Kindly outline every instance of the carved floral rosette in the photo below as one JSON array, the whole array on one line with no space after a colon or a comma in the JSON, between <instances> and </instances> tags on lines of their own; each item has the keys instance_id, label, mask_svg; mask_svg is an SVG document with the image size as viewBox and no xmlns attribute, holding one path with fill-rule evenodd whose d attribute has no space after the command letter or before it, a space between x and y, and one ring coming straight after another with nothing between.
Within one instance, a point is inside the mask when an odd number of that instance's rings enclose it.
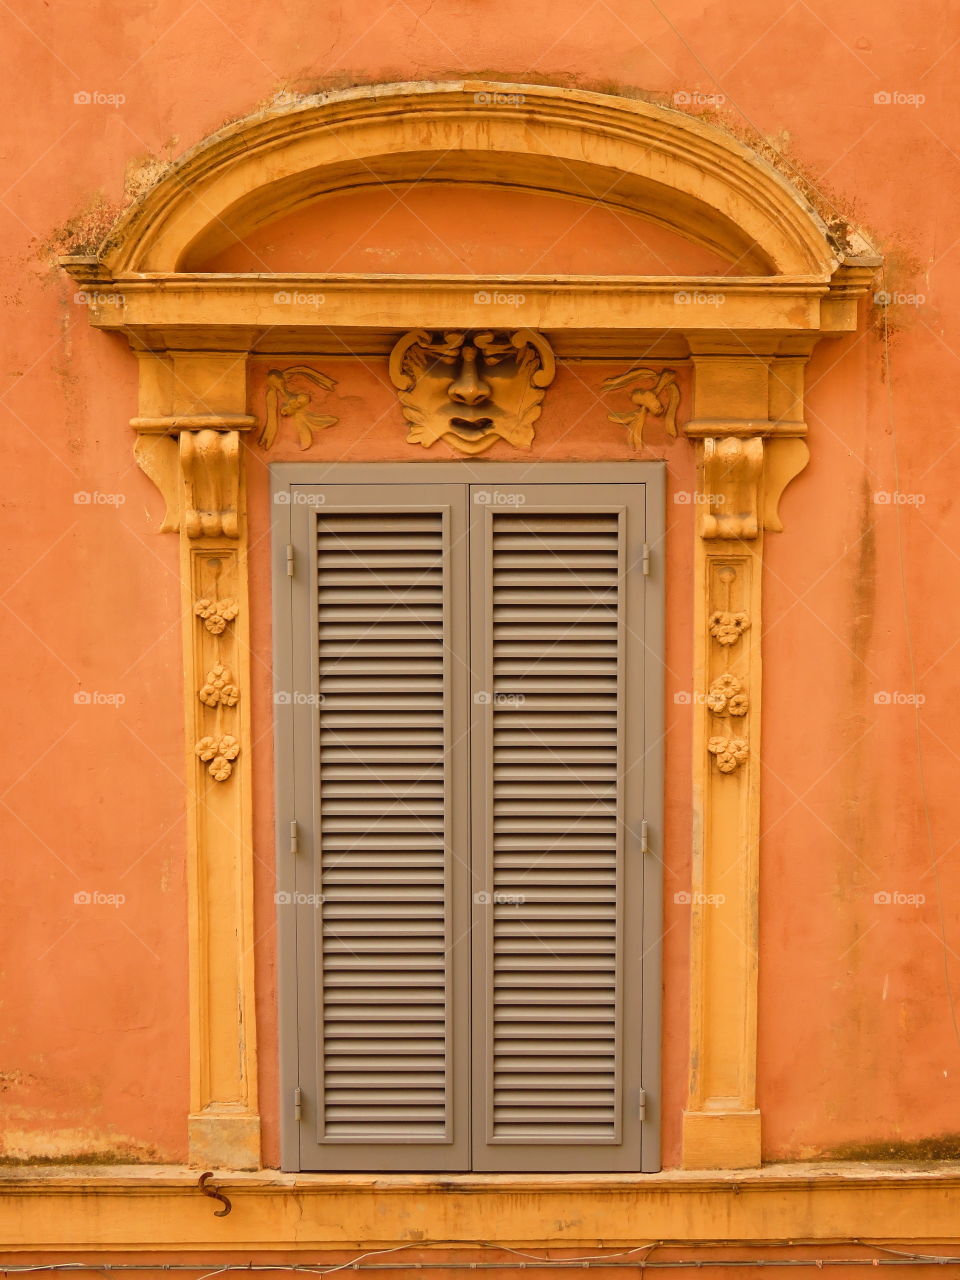
<instances>
[{"instance_id":1,"label":"carved floral rosette","mask_svg":"<svg viewBox=\"0 0 960 1280\"><path fill-rule=\"evenodd\" d=\"M197 758L206 765L208 774L215 782L224 782L232 775L234 762L240 753L240 743L237 736L226 729L236 727L232 724L240 697L240 690L230 667L222 660L221 639L229 624L237 617L239 610L237 602L232 598L219 599L204 597L194 603L194 613L199 623L213 638L215 659L206 672L204 685L197 691L197 699L211 714L210 732L201 736L196 743L194 749ZM227 715L231 715L230 724L226 723Z\"/></svg>"},{"instance_id":2,"label":"carved floral rosette","mask_svg":"<svg viewBox=\"0 0 960 1280\"><path fill-rule=\"evenodd\" d=\"M744 587L741 567L734 561L719 560L712 563L710 577L710 601L715 606L709 614L707 624L709 637L708 672L712 677L703 699L709 720L706 748L720 773L731 774L736 772L750 754L746 723L750 707L747 678L743 673L747 659L742 650L742 638L751 626L747 611L736 607Z\"/></svg>"}]
</instances>

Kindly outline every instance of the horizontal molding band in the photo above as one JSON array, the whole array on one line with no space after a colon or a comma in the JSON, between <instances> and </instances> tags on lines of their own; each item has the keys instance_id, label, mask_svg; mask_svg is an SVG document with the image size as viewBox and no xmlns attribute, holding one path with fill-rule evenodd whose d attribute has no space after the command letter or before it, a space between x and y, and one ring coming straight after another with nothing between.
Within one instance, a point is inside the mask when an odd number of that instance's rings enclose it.
<instances>
[{"instance_id":1,"label":"horizontal molding band","mask_svg":"<svg viewBox=\"0 0 960 1280\"><path fill-rule=\"evenodd\" d=\"M306 275L237 276L206 274L141 275L88 281L84 296L91 323L100 328L123 331L152 347L182 344L177 334L202 334L229 349L243 349L283 332L354 335L395 334L426 324L438 329L517 328L564 332L569 354L576 354L576 334L591 331L649 341L651 335L761 335L767 338L851 332L857 327L857 289L833 289L828 281L806 277L622 277Z\"/></svg>"},{"instance_id":2,"label":"horizontal molding band","mask_svg":"<svg viewBox=\"0 0 960 1280\"><path fill-rule=\"evenodd\" d=\"M956 1204L960 1185L960 1163L911 1167L857 1164L783 1165L743 1171L674 1171L652 1175L326 1175L271 1172L217 1174L208 1182L232 1201L232 1212L220 1220L212 1215L219 1205L198 1189L199 1170L165 1166L113 1168L7 1168L0 1171L0 1238L6 1251L65 1252L80 1250L185 1252L227 1248L267 1252L437 1244L464 1246L480 1242L513 1246L629 1246L653 1240L683 1243L873 1240L891 1242L960 1241Z\"/></svg>"},{"instance_id":3,"label":"horizontal molding band","mask_svg":"<svg viewBox=\"0 0 960 1280\"><path fill-rule=\"evenodd\" d=\"M215 430L248 431L257 425L257 418L251 415L212 414L210 415L179 415L156 417L135 417L130 420L130 425L139 432L145 434L175 434L183 430L197 430L208 429Z\"/></svg>"}]
</instances>

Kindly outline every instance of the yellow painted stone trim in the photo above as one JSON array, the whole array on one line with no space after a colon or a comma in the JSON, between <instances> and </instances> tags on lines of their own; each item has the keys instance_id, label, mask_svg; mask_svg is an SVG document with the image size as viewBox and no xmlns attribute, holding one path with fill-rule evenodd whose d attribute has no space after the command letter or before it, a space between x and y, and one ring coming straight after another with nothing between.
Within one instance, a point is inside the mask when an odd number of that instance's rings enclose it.
<instances>
[{"instance_id":1,"label":"yellow painted stone trim","mask_svg":"<svg viewBox=\"0 0 960 1280\"><path fill-rule=\"evenodd\" d=\"M803 198L765 161L724 131L674 110L644 102L567 88L457 81L359 86L273 107L228 126L183 156L119 223L100 255L111 272L187 271L240 234L324 193L361 185L420 180L484 183L560 193L639 212L741 262L752 275L816 273L827 280L839 261L824 225Z\"/></svg>"},{"instance_id":2,"label":"yellow painted stone trim","mask_svg":"<svg viewBox=\"0 0 960 1280\"><path fill-rule=\"evenodd\" d=\"M477 327L476 292L488 293L492 300L483 307L483 324L493 328L528 328L556 333L558 355L636 356L637 345L661 334L686 355L682 335L715 335L718 328L750 339L772 354L796 334L829 335L856 329L858 293L850 291L849 276L863 274L863 268L843 266L826 282L817 277L604 277L337 275L262 276L171 273L103 276L104 266L81 259L63 260L89 297L88 320L97 327L125 332L138 346L190 346L185 340L216 329L220 343L245 350L256 340L260 351L291 349L343 354L345 337L363 353L388 353L399 334L428 322L437 329ZM723 295L721 307L695 301L696 297L712 297ZM303 301L319 295L325 299L322 307ZM520 302L497 301L497 296L520 298ZM677 295L691 296L694 301L677 303Z\"/></svg>"},{"instance_id":3,"label":"yellow painted stone trim","mask_svg":"<svg viewBox=\"0 0 960 1280\"><path fill-rule=\"evenodd\" d=\"M213 1185L232 1202L230 1214L215 1218L219 1204L199 1192L196 1171L183 1169L50 1171L25 1179L14 1169L0 1173L0 1238L7 1253L26 1251L57 1255L91 1249L99 1254L146 1251L192 1255L205 1250L306 1254L325 1249L362 1250L404 1245L468 1246L479 1243L526 1247L628 1247L650 1241L685 1243L858 1240L918 1245L938 1241L954 1253L960 1245L956 1208L960 1187L960 1167L953 1163L933 1170L840 1165L777 1166L750 1173L675 1173L655 1175L485 1175L413 1176L215 1174Z\"/></svg>"}]
</instances>

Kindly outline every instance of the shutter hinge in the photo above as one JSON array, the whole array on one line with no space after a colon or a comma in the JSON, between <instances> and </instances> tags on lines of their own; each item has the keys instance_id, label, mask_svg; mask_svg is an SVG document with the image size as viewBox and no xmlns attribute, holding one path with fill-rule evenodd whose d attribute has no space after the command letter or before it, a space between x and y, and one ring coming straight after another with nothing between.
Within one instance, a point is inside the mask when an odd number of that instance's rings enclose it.
<instances>
[{"instance_id":1,"label":"shutter hinge","mask_svg":"<svg viewBox=\"0 0 960 1280\"><path fill-rule=\"evenodd\" d=\"M286 548L286 571L288 576L293 577L294 575L294 569L295 553L293 544L288 544Z\"/></svg>"},{"instance_id":2,"label":"shutter hinge","mask_svg":"<svg viewBox=\"0 0 960 1280\"><path fill-rule=\"evenodd\" d=\"M651 571L651 551L649 543L643 543L642 570L643 574L648 576Z\"/></svg>"},{"instance_id":3,"label":"shutter hinge","mask_svg":"<svg viewBox=\"0 0 960 1280\"><path fill-rule=\"evenodd\" d=\"M302 1090L298 1085L294 1090L293 1105L294 1119L299 1122L302 1118Z\"/></svg>"},{"instance_id":4,"label":"shutter hinge","mask_svg":"<svg viewBox=\"0 0 960 1280\"><path fill-rule=\"evenodd\" d=\"M640 834L640 852L647 855L650 851L649 832L649 827L647 819L643 819L641 823Z\"/></svg>"},{"instance_id":5,"label":"shutter hinge","mask_svg":"<svg viewBox=\"0 0 960 1280\"><path fill-rule=\"evenodd\" d=\"M647 1105L647 1098L645 1090L639 1088L638 1093L638 1117L642 1122L647 1119L646 1111Z\"/></svg>"},{"instance_id":6,"label":"shutter hinge","mask_svg":"<svg viewBox=\"0 0 960 1280\"><path fill-rule=\"evenodd\" d=\"M290 838L289 853L294 854L299 853L299 843L298 824L295 819L290 821Z\"/></svg>"}]
</instances>

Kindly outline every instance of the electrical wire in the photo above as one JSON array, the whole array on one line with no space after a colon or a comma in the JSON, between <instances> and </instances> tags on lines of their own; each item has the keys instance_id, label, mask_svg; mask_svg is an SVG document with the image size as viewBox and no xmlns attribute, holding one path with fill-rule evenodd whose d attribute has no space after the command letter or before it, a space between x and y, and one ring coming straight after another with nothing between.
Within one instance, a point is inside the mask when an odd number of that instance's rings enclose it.
<instances>
[{"instance_id":1,"label":"electrical wire","mask_svg":"<svg viewBox=\"0 0 960 1280\"><path fill-rule=\"evenodd\" d=\"M344 1263L325 1268L322 1264L276 1264L230 1263L209 1271L204 1265L171 1263L123 1264L64 1263L27 1265L0 1265L0 1274L5 1276L46 1272L88 1272L107 1273L184 1271L204 1273L201 1279L236 1272L281 1272L324 1276L345 1268L358 1271L403 1269L408 1270L491 1270L504 1271L538 1269L549 1269L562 1264L562 1259L555 1262L527 1263L439 1262L435 1263L405 1262L392 1267L387 1264ZM920 1255L890 1250L896 1256L857 1258L818 1257L801 1259L731 1258L664 1259L606 1263L599 1261L586 1261L572 1264L582 1268L609 1266L616 1269L633 1268L643 1273L648 1270L669 1269L776 1267L780 1268L805 1267L821 1270L829 1267L938 1266L960 1263L960 1256Z\"/></svg>"},{"instance_id":2,"label":"electrical wire","mask_svg":"<svg viewBox=\"0 0 960 1280\"><path fill-rule=\"evenodd\" d=\"M641 1272L664 1269L678 1270L711 1267L814 1267L820 1270L828 1267L937 1266L960 1264L960 1256L921 1253L859 1239L848 1240L848 1246L872 1250L889 1256L879 1257L737 1258L649 1259L649 1254L656 1250L724 1247L715 1242L700 1246L658 1240L615 1253L586 1255L572 1258L545 1258L491 1242L433 1241L431 1247L471 1247L512 1254L522 1260L517 1262L451 1261L434 1262L422 1261L370 1262L366 1259L418 1248L415 1244L406 1243L382 1249L365 1251L346 1261L328 1264L320 1262L288 1263L228 1263L211 1268L209 1263L95 1263L75 1262L0 1265L0 1274L5 1276L49 1272L179 1272L200 1273L199 1280L237 1272L275 1272L327 1276L339 1271L452 1270L479 1270L500 1271L581 1268L637 1269ZM819 1242L795 1240L788 1242L759 1242L753 1248L818 1248ZM637 1260L638 1252L648 1255Z\"/></svg>"}]
</instances>

